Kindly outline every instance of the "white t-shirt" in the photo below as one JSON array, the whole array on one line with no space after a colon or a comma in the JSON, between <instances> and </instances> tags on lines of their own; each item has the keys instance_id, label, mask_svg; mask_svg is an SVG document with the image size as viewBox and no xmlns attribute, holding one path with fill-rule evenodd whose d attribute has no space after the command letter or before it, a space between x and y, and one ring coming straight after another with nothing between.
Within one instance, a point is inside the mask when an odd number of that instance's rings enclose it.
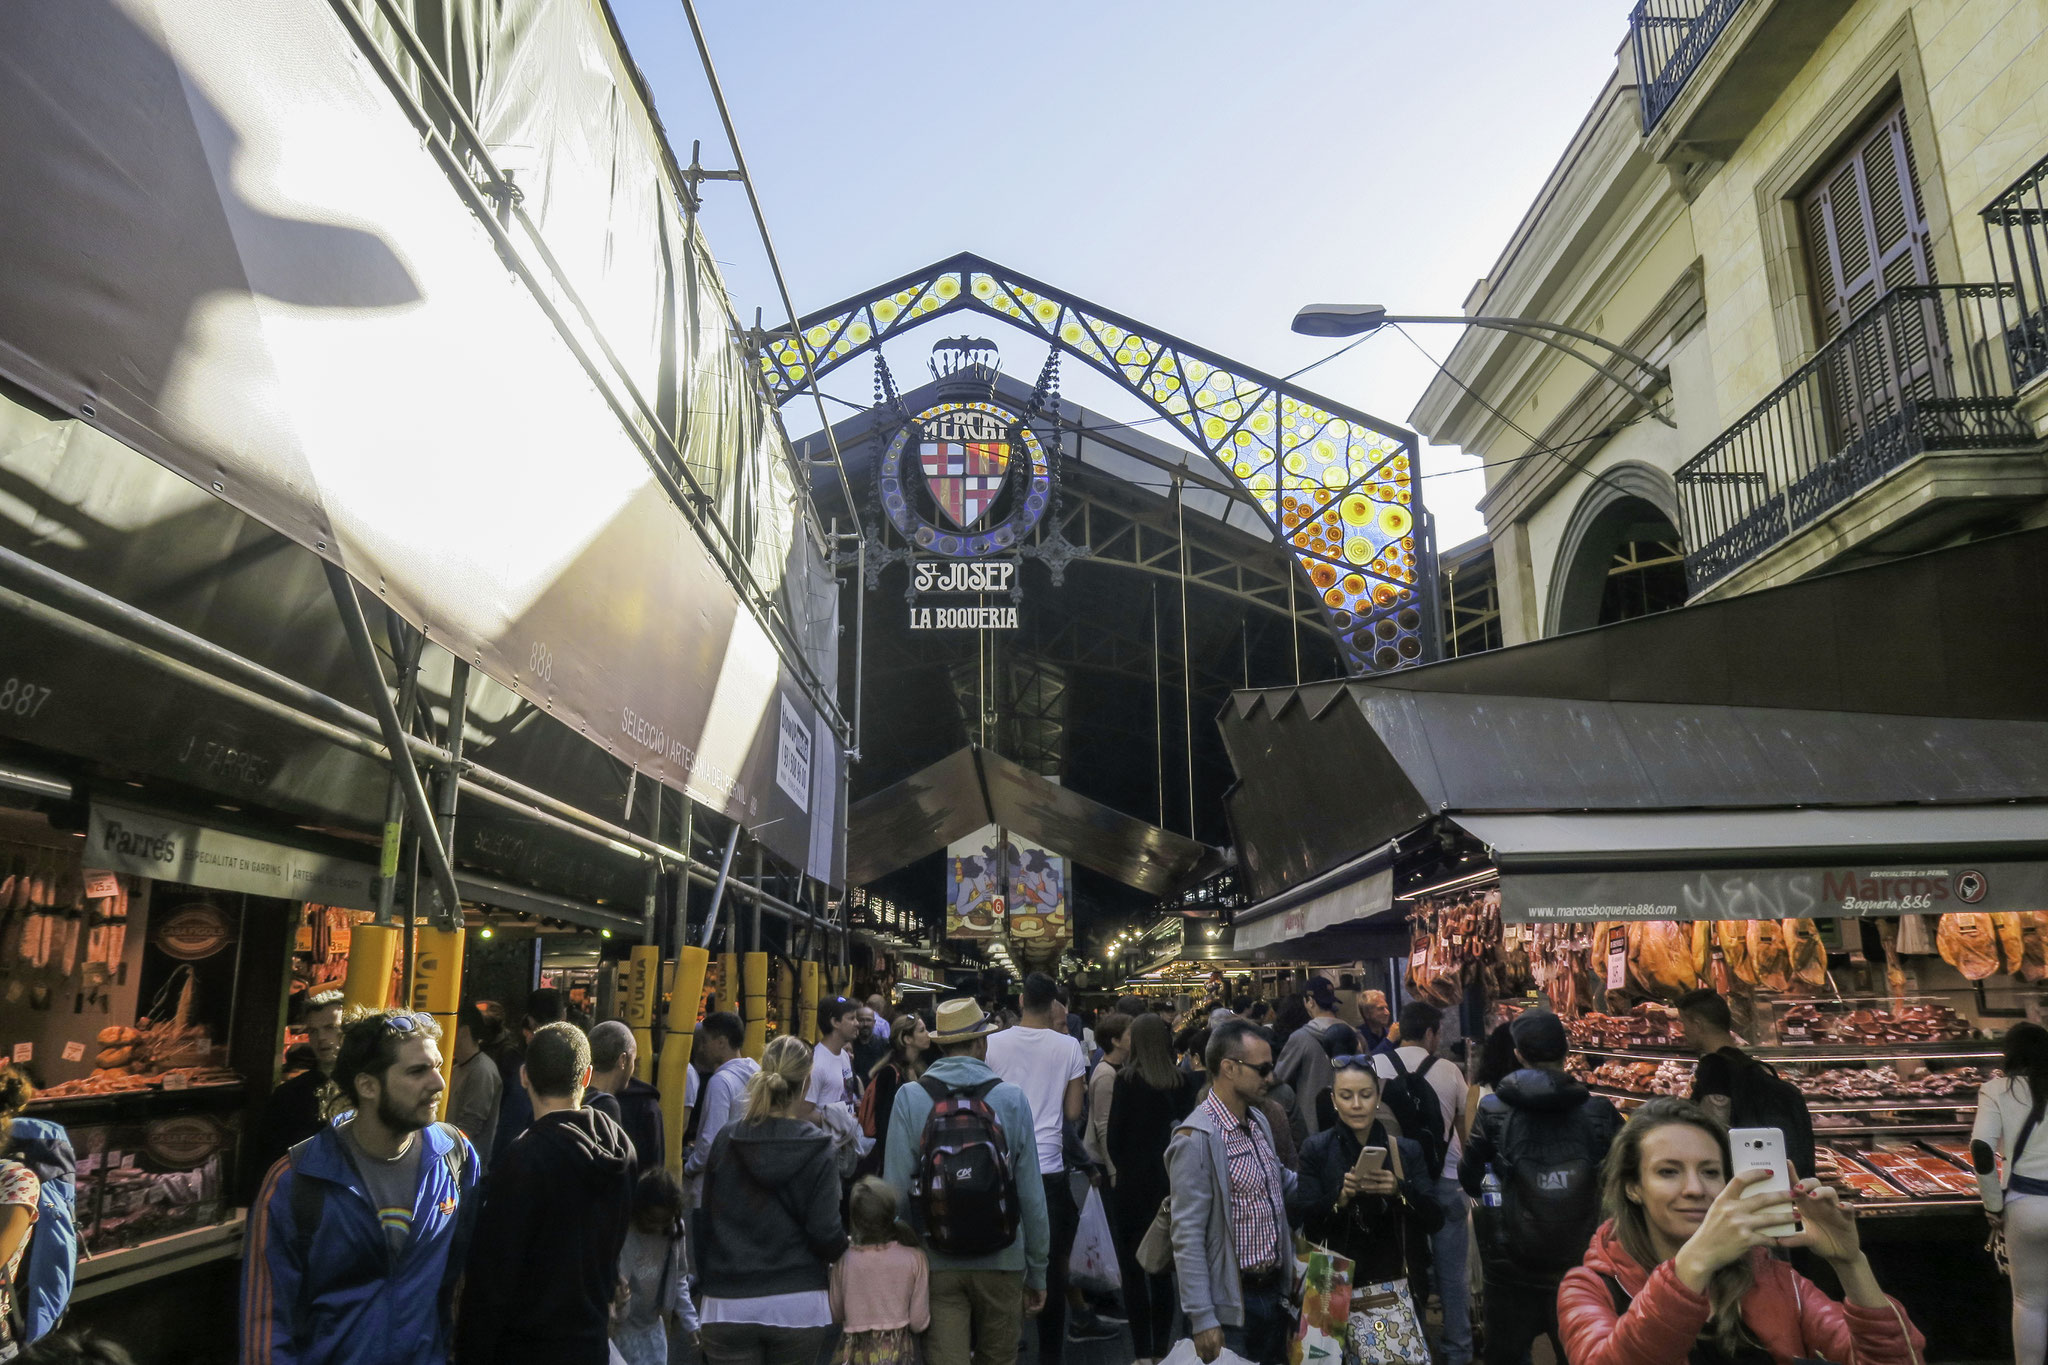
<instances>
[{"instance_id":1,"label":"white t-shirt","mask_svg":"<svg viewBox=\"0 0 2048 1365\"><path fill-rule=\"evenodd\" d=\"M1003 1080L1019 1087L1026 1094L1033 1115L1041 1175L1064 1172L1064 1102L1068 1084L1085 1076L1086 1066L1079 1042L1070 1035L1050 1028L1011 1027L988 1038L986 1063Z\"/></svg>"},{"instance_id":2,"label":"white t-shirt","mask_svg":"<svg viewBox=\"0 0 2048 1365\"><path fill-rule=\"evenodd\" d=\"M805 1097L817 1106L838 1105L852 1111L857 1106L853 1088L852 1050L851 1046L835 1054L824 1043L815 1044L812 1070Z\"/></svg>"},{"instance_id":3,"label":"white t-shirt","mask_svg":"<svg viewBox=\"0 0 2048 1365\"><path fill-rule=\"evenodd\" d=\"M1443 1178L1455 1179L1461 1154L1460 1119L1467 1090L1467 1083L1458 1065L1450 1059L1440 1057L1430 1068L1426 1078L1441 1100L1444 1132L1447 1137L1447 1154L1442 1173ZM1401 1061L1411 1075L1417 1071L1429 1055L1419 1046L1404 1045L1396 1049ZM1375 1070L1383 1080L1393 1080L1397 1074L1390 1059L1384 1054L1374 1057Z\"/></svg>"}]
</instances>

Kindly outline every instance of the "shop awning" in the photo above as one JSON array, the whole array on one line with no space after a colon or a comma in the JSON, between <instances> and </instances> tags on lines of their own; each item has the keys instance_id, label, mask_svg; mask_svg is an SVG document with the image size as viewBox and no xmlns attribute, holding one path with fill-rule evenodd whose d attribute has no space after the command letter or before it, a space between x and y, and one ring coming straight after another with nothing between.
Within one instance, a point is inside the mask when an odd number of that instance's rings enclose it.
<instances>
[{"instance_id":1,"label":"shop awning","mask_svg":"<svg viewBox=\"0 0 2048 1365\"><path fill-rule=\"evenodd\" d=\"M1121 813L979 747L972 745L853 805L849 815L847 876L851 885L867 883L990 825L1000 826L1127 885L1161 896L1220 871L1225 861L1221 851Z\"/></svg>"},{"instance_id":2,"label":"shop awning","mask_svg":"<svg viewBox=\"0 0 2048 1365\"><path fill-rule=\"evenodd\" d=\"M1963 910L2033 910L2048 902L2048 804L1987 806L1455 816L1453 821L1486 844L1501 872L1503 917L1510 922L1616 919L1731 919L1860 916Z\"/></svg>"},{"instance_id":3,"label":"shop awning","mask_svg":"<svg viewBox=\"0 0 2048 1365\"><path fill-rule=\"evenodd\" d=\"M1243 955L1283 946L1295 947L1315 934L1383 914L1393 906L1392 849L1389 845L1263 903L1248 907L1236 917L1232 943L1233 952Z\"/></svg>"},{"instance_id":4,"label":"shop awning","mask_svg":"<svg viewBox=\"0 0 2048 1365\"><path fill-rule=\"evenodd\" d=\"M2048 856L2037 819L2048 795L2048 532L2024 532L1719 602L1388 675L1234 694L1219 723L1240 783L1229 798L1243 878L1268 903L1395 841L1450 820L1495 846L1505 869L1533 875L1541 858L1577 858L1540 869L1547 877L1610 868L1640 871L1835 870L1835 891L1847 873L1945 873L1987 897L2024 893L2030 859ZM1528 912L1600 904L1619 917L1686 902L1677 883L1667 874L1652 882L1608 883L1519 901ZM1886 904L1891 894L1879 876L1837 905ZM1782 913L1888 913L1872 907Z\"/></svg>"}]
</instances>

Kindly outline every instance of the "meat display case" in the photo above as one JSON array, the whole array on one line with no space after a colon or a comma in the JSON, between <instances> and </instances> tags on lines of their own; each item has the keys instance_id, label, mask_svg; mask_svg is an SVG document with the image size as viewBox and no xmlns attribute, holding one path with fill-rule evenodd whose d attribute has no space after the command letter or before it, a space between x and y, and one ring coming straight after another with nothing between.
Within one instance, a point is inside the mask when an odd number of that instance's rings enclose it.
<instances>
[{"instance_id":1,"label":"meat display case","mask_svg":"<svg viewBox=\"0 0 2048 1365\"><path fill-rule=\"evenodd\" d=\"M1751 1056L1771 1064L1806 1093L1821 1176L1864 1216L1974 1210L1980 1203L1965 1151L1978 1089L1991 1075L2001 1055L1994 1045L1974 1038L1967 1024L1934 999L1903 1001L1780 999L1758 997L1755 1032L1774 1041L1746 1049ZM1656 1095L1688 1095L1696 1057L1679 1044L1675 1020L1653 1005L1626 1016L1590 1016L1574 1021L1569 1070L1626 1111ZM1892 1041L1842 1041L1846 1038L1896 1039Z\"/></svg>"}]
</instances>

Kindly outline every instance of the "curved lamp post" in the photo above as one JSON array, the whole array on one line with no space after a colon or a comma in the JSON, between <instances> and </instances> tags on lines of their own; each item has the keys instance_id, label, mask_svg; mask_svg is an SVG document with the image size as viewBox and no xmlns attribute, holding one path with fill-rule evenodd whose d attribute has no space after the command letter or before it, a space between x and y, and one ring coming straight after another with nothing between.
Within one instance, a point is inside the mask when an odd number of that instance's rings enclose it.
<instances>
[{"instance_id":1,"label":"curved lamp post","mask_svg":"<svg viewBox=\"0 0 2048 1365\"><path fill-rule=\"evenodd\" d=\"M1648 415L1675 429L1675 422L1656 407L1654 390L1669 383L1669 371L1635 352L1586 331L1548 321L1510 317L1389 315L1384 306L1368 304L1325 304L1304 306L1293 319L1292 331L1325 338L1364 335L1390 324L1436 324L1485 327L1523 336L1584 362L1636 400ZM1610 365L1606 365L1547 334L1561 334L1598 346L1632 365L1650 381L1647 388Z\"/></svg>"}]
</instances>

